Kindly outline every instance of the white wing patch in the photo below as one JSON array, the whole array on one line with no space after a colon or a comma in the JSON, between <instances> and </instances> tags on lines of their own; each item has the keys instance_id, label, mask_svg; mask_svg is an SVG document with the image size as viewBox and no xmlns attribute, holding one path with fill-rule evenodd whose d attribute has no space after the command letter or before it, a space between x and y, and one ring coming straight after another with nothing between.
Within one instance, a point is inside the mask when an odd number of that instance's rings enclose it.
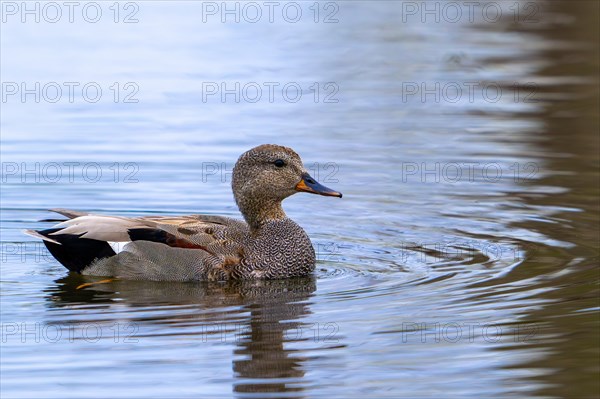
<instances>
[{"instance_id":1,"label":"white wing patch","mask_svg":"<svg viewBox=\"0 0 600 399\"><path fill-rule=\"evenodd\" d=\"M123 251L125 246L131 242L132 241L126 242L120 242L108 241L108 243L116 254L117 254Z\"/></svg>"}]
</instances>

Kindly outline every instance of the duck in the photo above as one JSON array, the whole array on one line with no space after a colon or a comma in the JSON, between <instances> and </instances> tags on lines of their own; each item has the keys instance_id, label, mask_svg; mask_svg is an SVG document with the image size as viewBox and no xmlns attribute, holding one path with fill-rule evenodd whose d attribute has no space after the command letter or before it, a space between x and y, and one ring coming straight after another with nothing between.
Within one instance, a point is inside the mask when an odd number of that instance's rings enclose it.
<instances>
[{"instance_id":1,"label":"duck","mask_svg":"<svg viewBox=\"0 0 600 399\"><path fill-rule=\"evenodd\" d=\"M244 152L237 161L232 172L232 189L234 198L243 220L224 216L206 215L125 217L94 214L65 209L50 210L68 218L48 229L24 231L30 235L41 239L52 256L71 272L89 276L102 276L114 279L160 281L208 281L280 279L310 275L315 269L316 255L310 239L301 226L287 216L282 207L283 200L299 192L342 198L342 194L319 183L309 174L298 154L291 148L273 144L263 144Z\"/></svg>"}]
</instances>

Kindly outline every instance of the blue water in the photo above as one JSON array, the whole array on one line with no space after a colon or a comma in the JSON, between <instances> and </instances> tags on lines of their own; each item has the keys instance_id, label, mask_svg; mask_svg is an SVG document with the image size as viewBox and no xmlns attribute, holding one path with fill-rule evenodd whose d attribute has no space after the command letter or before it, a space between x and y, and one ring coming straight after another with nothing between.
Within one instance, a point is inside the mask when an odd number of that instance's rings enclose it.
<instances>
[{"instance_id":1,"label":"blue water","mask_svg":"<svg viewBox=\"0 0 600 399\"><path fill-rule=\"evenodd\" d=\"M24 13L20 2L3 2L1 32L2 134L1 397L78 398L299 397L594 397L598 395L598 176L598 6L593 2L483 2L470 11L460 2L458 20L444 2L429 15L422 2L282 2L273 10L272 23L265 3L229 3L230 10L238 9L239 22L218 2L140 1L79 3L70 22L67 7L58 3L61 17L43 3L27 2L33 14ZM285 201L285 209L310 235L318 256L317 270L312 278L270 282L180 284L118 281L77 290L83 279L69 273L23 230L48 226L49 207L121 215L208 213L239 217L230 191L231 170L240 153L263 142L294 147L318 181L345 194L342 200L300 194Z\"/></svg>"}]
</instances>

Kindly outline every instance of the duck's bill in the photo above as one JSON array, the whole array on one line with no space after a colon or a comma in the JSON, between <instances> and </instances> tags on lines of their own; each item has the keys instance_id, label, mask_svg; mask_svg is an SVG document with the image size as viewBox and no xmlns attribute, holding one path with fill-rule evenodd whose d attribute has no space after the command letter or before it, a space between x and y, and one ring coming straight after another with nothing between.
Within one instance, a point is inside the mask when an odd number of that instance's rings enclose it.
<instances>
[{"instance_id":1,"label":"duck's bill","mask_svg":"<svg viewBox=\"0 0 600 399\"><path fill-rule=\"evenodd\" d=\"M342 193L333 190L320 184L307 173L302 175L301 181L294 187L298 191L305 192L327 196L342 197Z\"/></svg>"}]
</instances>

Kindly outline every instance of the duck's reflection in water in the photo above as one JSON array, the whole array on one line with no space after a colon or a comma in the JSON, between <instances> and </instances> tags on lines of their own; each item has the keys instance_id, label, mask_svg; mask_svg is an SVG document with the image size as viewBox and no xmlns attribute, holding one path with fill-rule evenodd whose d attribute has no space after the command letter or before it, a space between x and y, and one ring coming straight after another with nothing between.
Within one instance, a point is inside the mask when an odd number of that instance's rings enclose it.
<instances>
[{"instance_id":1,"label":"duck's reflection in water","mask_svg":"<svg viewBox=\"0 0 600 399\"><path fill-rule=\"evenodd\" d=\"M145 326L162 326L161 336L165 336L164 326L175 327L173 335L184 334L188 336L198 334L205 339L207 333L217 336L230 333L235 336L227 341L235 344L233 360L234 381L233 390L238 393L281 393L288 397L302 396L305 359L298 350L286 349L286 343L312 339L313 325L302 320L311 313L309 300L316 288L316 282L314 277L267 281L236 281L220 283L179 283L130 281L118 280L77 289L83 284L102 279L71 275L56 281L56 285L48 289L48 302L51 307L85 308L90 306L103 308L102 313L95 313L95 317L102 315L104 321L114 305L119 304L118 319L123 320L123 305L131 307L131 312L127 314L128 322L137 324L142 332ZM69 320L70 323L86 322L87 320ZM151 335L145 335L144 339L152 339Z\"/></svg>"}]
</instances>

